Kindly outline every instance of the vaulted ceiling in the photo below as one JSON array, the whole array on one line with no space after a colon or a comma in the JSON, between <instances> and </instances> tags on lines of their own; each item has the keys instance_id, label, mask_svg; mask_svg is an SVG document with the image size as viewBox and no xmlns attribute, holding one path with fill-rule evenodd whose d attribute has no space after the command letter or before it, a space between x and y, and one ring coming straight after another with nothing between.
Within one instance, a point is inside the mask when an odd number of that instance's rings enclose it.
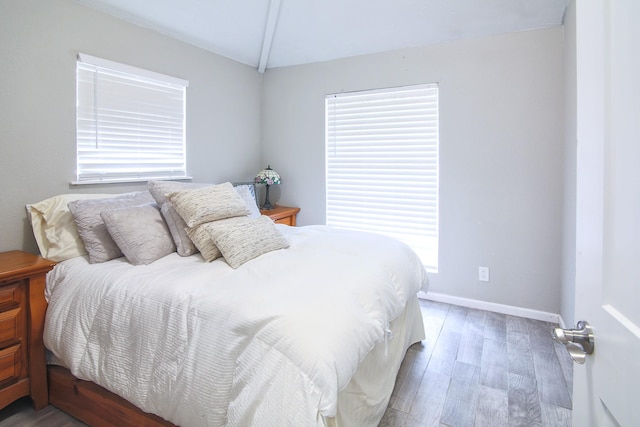
<instances>
[{"instance_id":1,"label":"vaulted ceiling","mask_svg":"<svg viewBox=\"0 0 640 427\"><path fill-rule=\"evenodd\" d=\"M76 0L76 1L117 17L255 67L262 72L267 68L287 66L328 60L494 34L529 30L562 25L568 0Z\"/></svg>"}]
</instances>

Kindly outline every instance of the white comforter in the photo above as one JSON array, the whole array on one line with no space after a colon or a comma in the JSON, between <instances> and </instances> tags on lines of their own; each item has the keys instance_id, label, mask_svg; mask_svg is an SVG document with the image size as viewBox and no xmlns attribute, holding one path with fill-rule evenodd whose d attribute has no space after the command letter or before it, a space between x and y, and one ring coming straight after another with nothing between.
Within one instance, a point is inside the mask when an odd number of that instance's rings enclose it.
<instances>
[{"instance_id":1,"label":"white comforter","mask_svg":"<svg viewBox=\"0 0 640 427\"><path fill-rule=\"evenodd\" d=\"M290 248L264 254L233 271L222 259L206 264L199 255L183 258L174 253L147 266L131 266L123 258L92 266L81 256L61 263L47 277L47 310L44 343L58 361L68 367L75 376L98 383L142 408L181 426L309 426L322 425L324 417L335 417L338 392L347 384L365 355L386 336L385 329L402 311L408 299L427 286L426 272L417 256L404 244L378 235L333 230L321 226L297 227L277 226L290 241Z\"/></svg>"}]
</instances>

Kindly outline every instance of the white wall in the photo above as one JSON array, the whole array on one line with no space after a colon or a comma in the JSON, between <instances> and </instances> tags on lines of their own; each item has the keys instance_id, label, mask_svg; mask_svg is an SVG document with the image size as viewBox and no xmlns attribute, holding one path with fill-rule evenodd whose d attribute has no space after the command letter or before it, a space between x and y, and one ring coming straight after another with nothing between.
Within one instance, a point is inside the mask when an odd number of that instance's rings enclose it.
<instances>
[{"instance_id":1,"label":"white wall","mask_svg":"<svg viewBox=\"0 0 640 427\"><path fill-rule=\"evenodd\" d=\"M187 94L187 168L196 181L251 180L260 167L260 76L255 69L79 5L74 0L0 0L0 183L0 250L23 249L38 253L31 230L26 221L25 204L35 202L56 194L76 192L119 192L144 188L145 184L69 187L75 173L75 79L76 53L81 52L189 80L190 84Z\"/></svg>"},{"instance_id":2,"label":"white wall","mask_svg":"<svg viewBox=\"0 0 640 427\"><path fill-rule=\"evenodd\" d=\"M456 296L556 313L560 310L564 113L563 28L553 28L490 37L306 65L268 70L264 75L262 103L262 160L281 173L283 184L274 188L272 201L302 207L297 220L300 225L325 223L324 179L324 96L331 93L432 82L440 83L441 156L440 161L440 272L431 275L431 291ZM491 283L482 285L477 279L480 265L491 268Z\"/></svg>"}]
</instances>

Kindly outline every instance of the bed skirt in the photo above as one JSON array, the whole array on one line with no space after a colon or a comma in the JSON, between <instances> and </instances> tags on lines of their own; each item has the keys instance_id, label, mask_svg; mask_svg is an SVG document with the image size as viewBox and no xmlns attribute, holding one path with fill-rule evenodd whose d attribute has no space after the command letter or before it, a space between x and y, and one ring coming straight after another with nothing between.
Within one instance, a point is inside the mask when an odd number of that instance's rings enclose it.
<instances>
[{"instance_id":1,"label":"bed skirt","mask_svg":"<svg viewBox=\"0 0 640 427\"><path fill-rule=\"evenodd\" d=\"M389 402L401 364L409 346L424 339L425 335L423 320L418 298L414 297L408 301L403 313L391 323L386 340L376 345L359 365L358 369L346 387L338 394L337 417L325 419L325 427L377 426L385 412Z\"/></svg>"}]
</instances>

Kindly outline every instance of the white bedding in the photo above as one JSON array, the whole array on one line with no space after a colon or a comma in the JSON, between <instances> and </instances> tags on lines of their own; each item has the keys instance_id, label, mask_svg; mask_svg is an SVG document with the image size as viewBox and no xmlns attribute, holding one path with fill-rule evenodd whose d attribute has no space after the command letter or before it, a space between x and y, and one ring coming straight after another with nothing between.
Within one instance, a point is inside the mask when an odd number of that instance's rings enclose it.
<instances>
[{"instance_id":1,"label":"white bedding","mask_svg":"<svg viewBox=\"0 0 640 427\"><path fill-rule=\"evenodd\" d=\"M100 384L145 410L181 426L306 426L325 425L326 419L335 416L338 393L345 387L370 349L390 338L388 327L420 289L427 291L427 275L418 257L404 244L378 235L334 230L322 226L290 227L278 225L280 231L288 238L291 248L267 253L233 270L221 259L206 264L199 255L181 257L174 253L148 265L132 266L123 258L91 266L83 256L59 263L47 276L47 297L49 302L44 335L45 344L59 362L68 367L76 377Z\"/></svg>"}]
</instances>

